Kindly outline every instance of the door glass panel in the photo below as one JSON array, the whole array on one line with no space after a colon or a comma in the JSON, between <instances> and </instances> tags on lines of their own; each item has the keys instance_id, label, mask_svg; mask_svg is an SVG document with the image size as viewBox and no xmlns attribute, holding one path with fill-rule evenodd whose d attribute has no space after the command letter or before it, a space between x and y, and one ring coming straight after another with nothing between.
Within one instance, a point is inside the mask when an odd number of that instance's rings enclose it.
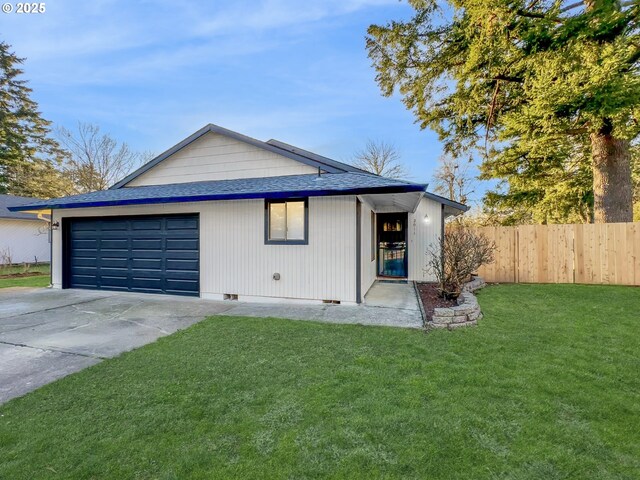
<instances>
[{"instance_id":1,"label":"door glass panel","mask_svg":"<svg viewBox=\"0 0 640 480\"><path fill-rule=\"evenodd\" d=\"M271 203L269 206L269 238L273 240L286 240L286 203Z\"/></svg>"},{"instance_id":2,"label":"door glass panel","mask_svg":"<svg viewBox=\"0 0 640 480\"><path fill-rule=\"evenodd\" d=\"M304 202L297 201L299 202L287 202L286 214L287 216L287 240L304 240L305 228L305 211Z\"/></svg>"}]
</instances>

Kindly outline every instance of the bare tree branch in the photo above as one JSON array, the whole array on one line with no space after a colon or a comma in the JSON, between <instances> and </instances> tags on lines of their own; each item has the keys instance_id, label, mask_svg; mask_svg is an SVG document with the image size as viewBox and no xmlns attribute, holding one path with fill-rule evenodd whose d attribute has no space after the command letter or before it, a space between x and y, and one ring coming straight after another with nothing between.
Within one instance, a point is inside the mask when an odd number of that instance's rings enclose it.
<instances>
[{"instance_id":1,"label":"bare tree branch","mask_svg":"<svg viewBox=\"0 0 640 480\"><path fill-rule=\"evenodd\" d=\"M99 125L79 122L76 131L72 132L60 126L57 131L57 136L60 143L67 150L67 162L65 170L81 193L107 189L114 183L128 174L132 169L143 161L150 158L149 154L132 151L126 143L120 143L109 135L101 133Z\"/></svg>"},{"instance_id":2,"label":"bare tree branch","mask_svg":"<svg viewBox=\"0 0 640 480\"><path fill-rule=\"evenodd\" d=\"M378 141L368 140L364 149L361 150L356 153L353 165L363 170L388 178L406 178L407 172L401 161L401 156L395 147L382 141Z\"/></svg>"},{"instance_id":3,"label":"bare tree branch","mask_svg":"<svg viewBox=\"0 0 640 480\"><path fill-rule=\"evenodd\" d=\"M470 171L472 166L471 160L464 160L447 155L439 159L440 164L434 175L433 182L435 192L457 202L465 204L469 202L469 198L474 192L475 182L475 178Z\"/></svg>"},{"instance_id":4,"label":"bare tree branch","mask_svg":"<svg viewBox=\"0 0 640 480\"><path fill-rule=\"evenodd\" d=\"M449 228L441 241L432 244L426 249L427 265L426 270L436 276L440 296L447 298L457 298L462 290L462 286L470 279L471 275L477 271L479 267L491 263L494 257L495 243L491 241L484 235L464 227Z\"/></svg>"}]
</instances>

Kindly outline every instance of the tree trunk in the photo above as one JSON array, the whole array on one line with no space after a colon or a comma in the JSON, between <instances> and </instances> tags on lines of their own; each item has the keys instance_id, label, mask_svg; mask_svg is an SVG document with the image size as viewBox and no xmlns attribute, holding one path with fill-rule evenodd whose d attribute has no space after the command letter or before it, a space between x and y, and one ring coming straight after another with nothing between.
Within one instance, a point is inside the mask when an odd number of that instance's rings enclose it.
<instances>
[{"instance_id":1,"label":"tree trunk","mask_svg":"<svg viewBox=\"0 0 640 480\"><path fill-rule=\"evenodd\" d=\"M599 132L590 134L592 158L594 205L594 223L633 222L633 217L630 141L615 139L606 127Z\"/></svg>"}]
</instances>

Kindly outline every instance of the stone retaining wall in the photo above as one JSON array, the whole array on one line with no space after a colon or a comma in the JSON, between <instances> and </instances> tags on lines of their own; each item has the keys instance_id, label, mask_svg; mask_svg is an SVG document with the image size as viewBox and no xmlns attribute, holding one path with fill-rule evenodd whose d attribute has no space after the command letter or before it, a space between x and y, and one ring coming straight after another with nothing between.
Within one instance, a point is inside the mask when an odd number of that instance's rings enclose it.
<instances>
[{"instance_id":1,"label":"stone retaining wall","mask_svg":"<svg viewBox=\"0 0 640 480\"><path fill-rule=\"evenodd\" d=\"M476 325L478 320L482 318L481 310L476 297L472 292L487 285L481 277L475 277L473 280L464 285L463 290L457 300L458 305L446 308L435 308L431 321L426 322L427 328L443 328L452 329L465 326Z\"/></svg>"}]
</instances>

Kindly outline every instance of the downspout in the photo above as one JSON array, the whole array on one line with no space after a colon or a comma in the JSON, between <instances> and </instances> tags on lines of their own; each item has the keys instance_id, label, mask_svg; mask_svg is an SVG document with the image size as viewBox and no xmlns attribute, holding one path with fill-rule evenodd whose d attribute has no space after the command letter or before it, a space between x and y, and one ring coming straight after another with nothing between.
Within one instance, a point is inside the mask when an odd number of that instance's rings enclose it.
<instances>
[{"instance_id":1,"label":"downspout","mask_svg":"<svg viewBox=\"0 0 640 480\"><path fill-rule=\"evenodd\" d=\"M362 252L361 239L362 235L361 230L361 202L356 196L356 303L361 305L362 301L361 268L361 260Z\"/></svg>"}]
</instances>

